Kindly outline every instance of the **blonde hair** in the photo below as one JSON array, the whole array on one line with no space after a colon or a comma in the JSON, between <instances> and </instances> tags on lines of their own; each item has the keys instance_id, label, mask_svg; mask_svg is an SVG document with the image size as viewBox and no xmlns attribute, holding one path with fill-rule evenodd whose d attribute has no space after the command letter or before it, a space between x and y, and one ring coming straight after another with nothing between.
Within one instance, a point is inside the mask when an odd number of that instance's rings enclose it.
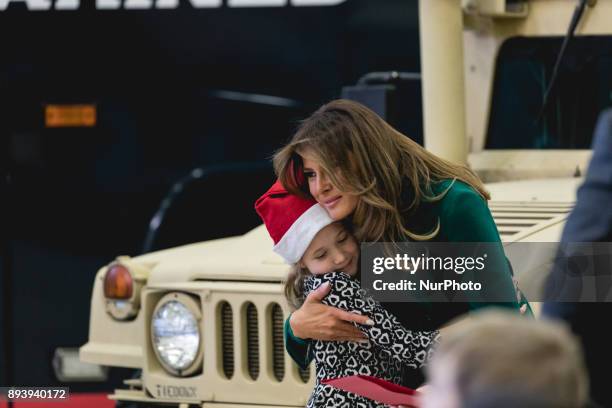
<instances>
[{"instance_id":1,"label":"blonde hair","mask_svg":"<svg viewBox=\"0 0 612 408\"><path fill-rule=\"evenodd\" d=\"M292 266L291 269L286 279L284 287L284 294L290 306L295 309L300 308L304 301L304 281L310 274L309 270L300 266L298 262Z\"/></svg>"},{"instance_id":2,"label":"blonde hair","mask_svg":"<svg viewBox=\"0 0 612 408\"><path fill-rule=\"evenodd\" d=\"M353 214L354 233L358 241L382 241L399 242L407 239L426 240L433 238L440 230L439 220L430 232L423 234L410 231L404 226L404 214L416 211L422 201L430 202L440 200L451 186L437 196L432 193L432 184L449 179L462 181L472 187L485 199L491 198L479 178L466 166L454 164L436 156L396 130L371 110L357 102L339 99L324 105L302 122L292 140L276 153L273 160L276 173L285 188L295 194L308 195L308 187L303 178L303 164L301 155L307 152L312 155L335 187L346 193L358 195L360 199ZM406 202L401 202L402 186L407 180L411 199Z\"/></svg>"},{"instance_id":3,"label":"blonde hair","mask_svg":"<svg viewBox=\"0 0 612 408\"><path fill-rule=\"evenodd\" d=\"M500 311L489 311L479 313L473 318L448 328L436 349L428 368L430 374L442 360L448 362L452 365L453 380L463 406L477 406L475 402L487 395L518 399L522 395L531 396L542 404L537 406L577 408L583 406L588 398L588 379L579 341L564 325L550 321L539 321Z\"/></svg>"}]
</instances>

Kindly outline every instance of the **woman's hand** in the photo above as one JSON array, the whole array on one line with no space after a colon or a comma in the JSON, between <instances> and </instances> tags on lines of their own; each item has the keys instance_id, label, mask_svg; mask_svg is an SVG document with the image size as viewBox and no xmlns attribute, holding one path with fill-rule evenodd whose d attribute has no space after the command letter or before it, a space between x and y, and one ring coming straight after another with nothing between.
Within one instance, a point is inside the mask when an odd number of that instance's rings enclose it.
<instances>
[{"instance_id":1,"label":"woman's hand","mask_svg":"<svg viewBox=\"0 0 612 408\"><path fill-rule=\"evenodd\" d=\"M514 275L513 274L512 279L514 285L517 298L517 301L520 306L521 303L523 298L523 294L519 287L519 285L518 281ZM527 312L527 304L523 304L520 308L520 314L524 316Z\"/></svg>"},{"instance_id":2,"label":"woman's hand","mask_svg":"<svg viewBox=\"0 0 612 408\"><path fill-rule=\"evenodd\" d=\"M353 322L366 325L373 325L374 323L369 317L349 312L336 308L322 304L321 301L330 292L330 286L327 282L309 294L306 299L303 305L291 315L289 324L294 335L303 339L312 339L328 341L363 341L367 338L360 330L351 323Z\"/></svg>"}]
</instances>

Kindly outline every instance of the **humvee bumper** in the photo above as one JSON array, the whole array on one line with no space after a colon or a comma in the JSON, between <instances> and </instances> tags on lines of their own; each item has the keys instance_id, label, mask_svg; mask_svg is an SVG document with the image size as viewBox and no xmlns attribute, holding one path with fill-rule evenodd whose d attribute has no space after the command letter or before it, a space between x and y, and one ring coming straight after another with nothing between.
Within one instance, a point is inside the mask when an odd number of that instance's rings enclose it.
<instances>
[{"instance_id":1,"label":"humvee bumper","mask_svg":"<svg viewBox=\"0 0 612 408\"><path fill-rule=\"evenodd\" d=\"M82 361L109 366L124 367L132 368L142 366L142 347L123 344L99 343L90 341L80 348L79 354Z\"/></svg>"},{"instance_id":2,"label":"humvee bumper","mask_svg":"<svg viewBox=\"0 0 612 408\"><path fill-rule=\"evenodd\" d=\"M124 402L140 404L149 407L153 407L157 406L161 407L168 406L172 406L182 408L191 408L195 407L210 408L284 408L295 407L293 406L282 405L238 404L231 403L195 402L178 402L175 400L167 400L148 397L143 390L123 389L116 389L114 393L109 395L109 399Z\"/></svg>"}]
</instances>

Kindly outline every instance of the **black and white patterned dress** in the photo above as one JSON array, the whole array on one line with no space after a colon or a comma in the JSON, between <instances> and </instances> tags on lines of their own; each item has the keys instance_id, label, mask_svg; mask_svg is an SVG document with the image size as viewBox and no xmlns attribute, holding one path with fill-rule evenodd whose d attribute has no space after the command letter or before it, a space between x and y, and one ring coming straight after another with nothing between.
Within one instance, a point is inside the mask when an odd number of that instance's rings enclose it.
<instances>
[{"instance_id":1,"label":"black and white patterned dress","mask_svg":"<svg viewBox=\"0 0 612 408\"><path fill-rule=\"evenodd\" d=\"M356 325L370 340L366 343L312 340L311 344L316 370L316 381L314 389L306 407L371 408L387 408L385 405L320 383L322 379L343 377L358 374L378 377L397 384L402 384L402 367L419 368L427 362L433 350L432 346L438 341L439 331L409 331L401 325L394 315L388 312L377 302L367 295L360 285L359 281L342 272L332 272L327 274L307 277L304 283L305 296L325 282L331 282L331 291L322 302L327 305L369 316L374 322L374 326Z\"/></svg>"}]
</instances>

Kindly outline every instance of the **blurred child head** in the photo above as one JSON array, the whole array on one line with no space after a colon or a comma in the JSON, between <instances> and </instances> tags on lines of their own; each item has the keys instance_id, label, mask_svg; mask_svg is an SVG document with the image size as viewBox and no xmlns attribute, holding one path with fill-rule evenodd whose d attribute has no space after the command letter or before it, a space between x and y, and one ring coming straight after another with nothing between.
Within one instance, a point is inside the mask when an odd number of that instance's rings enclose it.
<instances>
[{"instance_id":1,"label":"blurred child head","mask_svg":"<svg viewBox=\"0 0 612 408\"><path fill-rule=\"evenodd\" d=\"M559 324L546 321L538 321L503 312L483 312L448 329L433 356L428 367L429 388L423 398L423 408L498 408L509 407L546 408L579 408L586 404L588 392L588 381L580 344L567 328Z\"/></svg>"}]
</instances>

